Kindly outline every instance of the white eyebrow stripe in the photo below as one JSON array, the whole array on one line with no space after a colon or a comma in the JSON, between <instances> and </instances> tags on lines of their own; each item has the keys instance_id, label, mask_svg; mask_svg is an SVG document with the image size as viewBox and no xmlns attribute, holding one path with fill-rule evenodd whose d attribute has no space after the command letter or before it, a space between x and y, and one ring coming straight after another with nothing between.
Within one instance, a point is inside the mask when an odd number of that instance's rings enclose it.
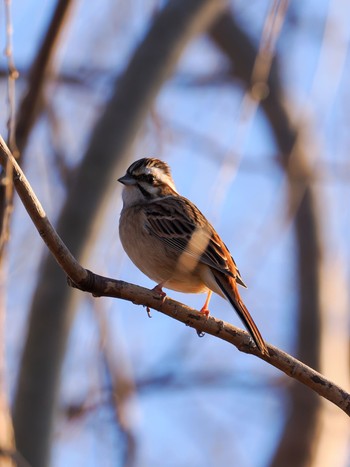
<instances>
[{"instance_id":1,"label":"white eyebrow stripe","mask_svg":"<svg viewBox=\"0 0 350 467\"><path fill-rule=\"evenodd\" d=\"M177 193L177 191L174 183L170 176L166 175L162 169L156 167L152 167L148 169L145 172L153 175L159 180L165 184L168 185Z\"/></svg>"}]
</instances>

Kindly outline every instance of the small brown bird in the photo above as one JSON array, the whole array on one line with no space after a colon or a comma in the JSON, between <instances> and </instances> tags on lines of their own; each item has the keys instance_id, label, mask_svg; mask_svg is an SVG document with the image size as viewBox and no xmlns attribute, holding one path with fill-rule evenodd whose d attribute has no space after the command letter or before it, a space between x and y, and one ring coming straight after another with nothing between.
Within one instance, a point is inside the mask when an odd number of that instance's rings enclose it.
<instances>
[{"instance_id":1,"label":"small brown bird","mask_svg":"<svg viewBox=\"0 0 350 467\"><path fill-rule=\"evenodd\" d=\"M141 271L158 284L154 289L163 296L167 295L162 291L163 287L186 293L207 293L207 298L200 312L208 316L209 312L208 305L213 291L227 299L234 308L262 354L268 355L267 347L256 325L238 293L238 284L246 288L239 271L228 249L211 224L192 202L178 194L168 165L160 160L153 158L143 158L133 163L127 170L126 174L117 181L123 184L123 208L121 212L119 227L120 237L124 249L132 261Z\"/></svg>"}]
</instances>

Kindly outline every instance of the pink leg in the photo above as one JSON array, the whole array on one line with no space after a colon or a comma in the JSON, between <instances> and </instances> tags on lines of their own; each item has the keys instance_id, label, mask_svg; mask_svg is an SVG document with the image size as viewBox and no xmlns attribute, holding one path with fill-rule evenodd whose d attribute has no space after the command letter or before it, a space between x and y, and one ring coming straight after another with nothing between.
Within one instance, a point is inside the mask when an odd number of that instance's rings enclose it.
<instances>
[{"instance_id":1,"label":"pink leg","mask_svg":"<svg viewBox=\"0 0 350 467\"><path fill-rule=\"evenodd\" d=\"M163 285L164 287L164 282L161 282L152 289L154 291L162 297L164 301L166 294L162 289Z\"/></svg>"},{"instance_id":2,"label":"pink leg","mask_svg":"<svg viewBox=\"0 0 350 467\"><path fill-rule=\"evenodd\" d=\"M206 300L203 306L200 311L201 314L204 314L207 319L210 313L210 312L208 308L209 303L211 298L212 292L213 291L209 290L207 296Z\"/></svg>"}]
</instances>

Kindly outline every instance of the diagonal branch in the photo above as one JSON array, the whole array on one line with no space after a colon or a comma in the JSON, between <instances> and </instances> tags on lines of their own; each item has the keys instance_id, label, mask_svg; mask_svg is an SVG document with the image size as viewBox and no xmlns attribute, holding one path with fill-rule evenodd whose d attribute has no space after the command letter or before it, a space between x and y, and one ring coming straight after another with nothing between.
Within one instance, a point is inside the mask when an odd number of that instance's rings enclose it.
<instances>
[{"instance_id":1,"label":"diagonal branch","mask_svg":"<svg viewBox=\"0 0 350 467\"><path fill-rule=\"evenodd\" d=\"M227 323L212 317L207 319L198 312L174 300L167 298L163 301L159 295L152 291L136 285L98 275L82 267L70 252L53 227L46 215L44 210L20 167L0 135L0 164L4 166L8 160L12 163L15 175L14 182L16 190L39 233L60 266L67 275L69 285L92 294L96 297L106 296L122 299L157 310L195 329L199 332L207 333L226 341L237 347L240 351L257 356L296 380L302 383L337 406L350 416L350 394L332 382L316 371L274 346L268 345L270 356L262 355L255 346L247 333Z\"/></svg>"}]
</instances>

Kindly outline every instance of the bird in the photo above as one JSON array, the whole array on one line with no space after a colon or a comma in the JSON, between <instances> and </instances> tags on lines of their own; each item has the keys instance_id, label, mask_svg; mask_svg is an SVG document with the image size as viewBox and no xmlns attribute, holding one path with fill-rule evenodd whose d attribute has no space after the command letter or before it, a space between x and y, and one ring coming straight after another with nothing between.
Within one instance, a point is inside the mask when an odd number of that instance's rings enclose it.
<instances>
[{"instance_id":1,"label":"bird","mask_svg":"<svg viewBox=\"0 0 350 467\"><path fill-rule=\"evenodd\" d=\"M210 312L208 306L213 292L228 300L235 310L251 336L257 347L263 355L269 355L264 339L239 294L238 285L246 287L237 266L224 242L211 224L197 207L189 200L178 193L168 164L159 159L151 157L140 159L131 164L124 175L117 180L123 185L122 196L123 203L119 223L119 234L123 248L136 267L157 284L153 290L165 299L164 288L186 293L206 293L207 297L200 313L208 317Z\"/></svg>"}]
</instances>

